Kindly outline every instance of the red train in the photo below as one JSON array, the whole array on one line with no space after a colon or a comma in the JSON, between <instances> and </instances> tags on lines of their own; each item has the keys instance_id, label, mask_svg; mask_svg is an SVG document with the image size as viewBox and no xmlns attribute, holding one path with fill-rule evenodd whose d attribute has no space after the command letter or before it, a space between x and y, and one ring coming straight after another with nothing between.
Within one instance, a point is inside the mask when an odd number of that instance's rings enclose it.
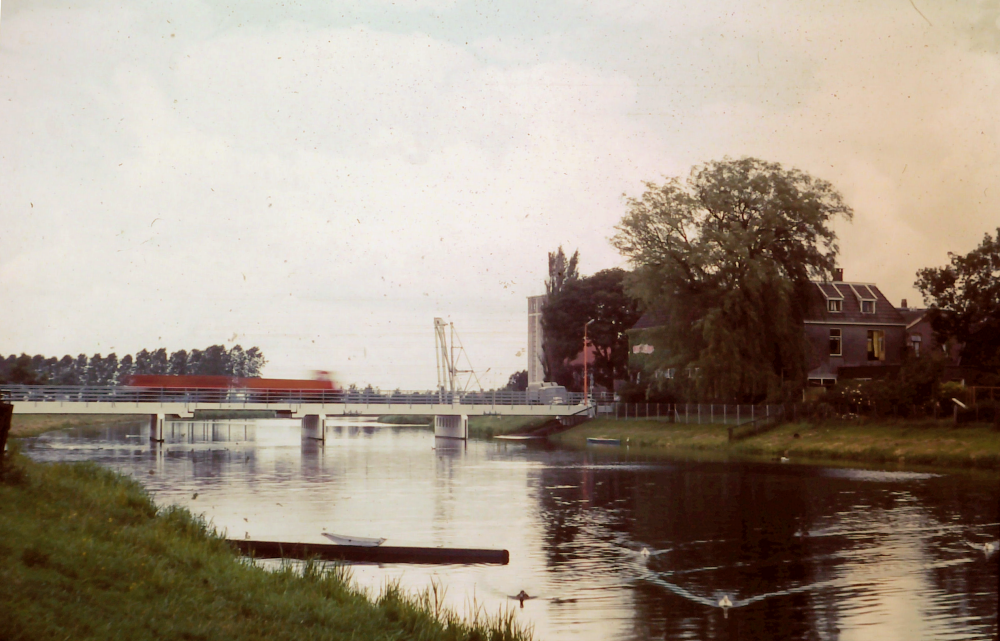
<instances>
[{"instance_id":1,"label":"red train","mask_svg":"<svg viewBox=\"0 0 1000 641\"><path fill-rule=\"evenodd\" d=\"M324 372L318 372L316 378L311 380L287 379L245 378L223 376L181 375L131 375L125 381L125 387L156 390L166 397L189 398L193 400L217 402L276 402L284 400L304 400L312 402L333 399L342 391L341 387Z\"/></svg>"}]
</instances>

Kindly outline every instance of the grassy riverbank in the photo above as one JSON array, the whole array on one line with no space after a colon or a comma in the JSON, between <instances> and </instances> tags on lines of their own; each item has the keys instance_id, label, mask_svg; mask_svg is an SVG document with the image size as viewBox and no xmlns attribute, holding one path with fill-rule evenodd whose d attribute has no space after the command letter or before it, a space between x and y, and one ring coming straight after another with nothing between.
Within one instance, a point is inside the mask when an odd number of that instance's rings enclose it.
<instances>
[{"instance_id":1,"label":"grassy riverbank","mask_svg":"<svg viewBox=\"0 0 1000 641\"><path fill-rule=\"evenodd\" d=\"M48 431L76 428L102 428L120 425L133 424L140 421L149 421L148 415L136 415L114 414L105 415L97 414L92 415L72 414L15 414L12 416L10 437L32 437Z\"/></svg>"},{"instance_id":2,"label":"grassy riverbank","mask_svg":"<svg viewBox=\"0 0 1000 641\"><path fill-rule=\"evenodd\" d=\"M889 462L952 468L976 468L1000 471L1000 433L987 424L973 424L956 427L948 420L829 421L816 424L794 423L782 425L769 432L732 443L728 443L726 426L673 424L654 420L621 421L610 419L597 419L550 438L555 442L578 447L585 447L587 437L620 438L631 447L651 452L675 453L689 451L776 458L785 455L793 461L812 460L881 463Z\"/></svg>"},{"instance_id":3,"label":"grassy riverbank","mask_svg":"<svg viewBox=\"0 0 1000 641\"><path fill-rule=\"evenodd\" d=\"M394 425L419 425L428 427L433 425L433 416L405 415L386 415L378 417L377 422L380 423Z\"/></svg>"},{"instance_id":4,"label":"grassy riverbank","mask_svg":"<svg viewBox=\"0 0 1000 641\"><path fill-rule=\"evenodd\" d=\"M528 639L528 635L516 628L512 616L479 618L469 623L438 606L431 592L412 597L391 584L376 595L367 595L352 587L344 570L325 571L317 564L307 564L302 572L289 565L272 573L237 557L222 539L186 510L178 508L157 509L139 483L92 464L38 464L16 455L9 456L0 486L0 636L4 640L80 639L198 639L202 640L421 639Z\"/></svg>"},{"instance_id":5,"label":"grassy riverbank","mask_svg":"<svg viewBox=\"0 0 1000 641\"><path fill-rule=\"evenodd\" d=\"M489 438L539 426L548 421L551 417L509 416L474 416L469 418L469 436L480 438Z\"/></svg>"},{"instance_id":6,"label":"grassy riverbank","mask_svg":"<svg viewBox=\"0 0 1000 641\"><path fill-rule=\"evenodd\" d=\"M272 419L276 417L276 412L272 410L195 410L192 420L229 420L252 419Z\"/></svg>"},{"instance_id":7,"label":"grassy riverbank","mask_svg":"<svg viewBox=\"0 0 1000 641\"><path fill-rule=\"evenodd\" d=\"M497 416L469 416L469 436L477 438L490 438L497 435L505 434L528 428L539 426L548 420L548 417ZM433 417L429 416L386 415L378 418L379 423L398 425L433 425Z\"/></svg>"}]
</instances>

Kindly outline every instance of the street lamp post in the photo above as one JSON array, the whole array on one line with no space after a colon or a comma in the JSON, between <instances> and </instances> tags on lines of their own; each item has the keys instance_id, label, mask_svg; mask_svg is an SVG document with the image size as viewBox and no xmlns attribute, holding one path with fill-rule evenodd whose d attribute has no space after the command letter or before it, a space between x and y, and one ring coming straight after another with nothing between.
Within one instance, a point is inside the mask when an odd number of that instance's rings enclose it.
<instances>
[{"instance_id":1,"label":"street lamp post","mask_svg":"<svg viewBox=\"0 0 1000 641\"><path fill-rule=\"evenodd\" d=\"M583 355L584 361L584 384L583 388L584 396L584 402L585 406L589 407L588 382L589 381L588 374L588 359L587 344L588 346L587 332L589 325L593 323L596 319L591 319L585 324L584 329Z\"/></svg>"}]
</instances>

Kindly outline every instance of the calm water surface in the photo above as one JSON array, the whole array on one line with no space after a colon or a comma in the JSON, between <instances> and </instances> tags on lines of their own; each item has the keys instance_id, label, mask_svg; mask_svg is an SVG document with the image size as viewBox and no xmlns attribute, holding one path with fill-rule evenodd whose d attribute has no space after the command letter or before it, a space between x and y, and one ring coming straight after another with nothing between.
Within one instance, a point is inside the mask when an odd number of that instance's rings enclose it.
<instances>
[{"instance_id":1,"label":"calm water surface","mask_svg":"<svg viewBox=\"0 0 1000 641\"><path fill-rule=\"evenodd\" d=\"M386 537L391 545L506 548L511 554L509 566L354 565L355 581L376 591L392 578L420 591L439 579L449 604L462 613L476 606L491 614L508 607L542 639L834 639L849 640L996 639L999 554L986 555L984 543L998 541L1000 490L996 482L966 476L837 469L795 465L648 460L618 449L583 452L538 449L505 442L436 443L431 431L346 420L329 428L326 444L302 440L298 421L171 422L165 444L149 444L147 426L55 433L37 438L28 453L37 460L94 461L140 478L160 505L179 504L203 515L231 537L324 543L321 532ZM522 590L536 597L520 606L508 597ZM716 605L725 594L735 605L726 613Z\"/></svg>"}]
</instances>

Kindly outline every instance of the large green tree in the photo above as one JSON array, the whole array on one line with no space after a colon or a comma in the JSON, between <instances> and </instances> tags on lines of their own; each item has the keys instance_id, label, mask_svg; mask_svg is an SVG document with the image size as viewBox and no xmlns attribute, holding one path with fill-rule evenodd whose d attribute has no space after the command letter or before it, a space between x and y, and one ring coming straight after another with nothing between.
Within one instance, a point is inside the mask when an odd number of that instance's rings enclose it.
<instances>
[{"instance_id":1,"label":"large green tree","mask_svg":"<svg viewBox=\"0 0 1000 641\"><path fill-rule=\"evenodd\" d=\"M625 273L622 269L608 269L585 278L579 278L566 282L558 293L549 297L543 309L542 320L548 352L555 363L552 380L576 391L583 389L582 367L568 365L583 351L584 325L593 320L587 329L587 338L594 349L593 361L589 363L595 383L612 390L615 379L627 379L628 339L625 332L639 319L638 302L626 293L624 285Z\"/></svg>"},{"instance_id":2,"label":"large green tree","mask_svg":"<svg viewBox=\"0 0 1000 641\"><path fill-rule=\"evenodd\" d=\"M831 223L836 216L852 219L853 212L831 184L801 171L754 158L726 159L695 166L686 179L669 178L662 184L647 183L644 195L627 200L628 211L611 242L635 267L627 288L665 323L651 334L656 349L653 360L662 369L673 368L678 374L676 385L692 397L747 401L789 395L804 383L806 344L802 325L810 278L827 277L833 270L838 249Z\"/></svg>"},{"instance_id":3,"label":"large green tree","mask_svg":"<svg viewBox=\"0 0 1000 641\"><path fill-rule=\"evenodd\" d=\"M922 292L925 301L931 308L931 322L940 343L945 344L951 337L964 344L962 351L962 365L984 370L1000 376L1000 227L995 238L986 233L981 244L965 256L949 253L950 265L943 267L918 270L915 286Z\"/></svg>"},{"instance_id":4,"label":"large green tree","mask_svg":"<svg viewBox=\"0 0 1000 641\"><path fill-rule=\"evenodd\" d=\"M579 278L578 264L579 260L579 250L574 251L571 257L567 258L562 246L558 246L557 251L548 253L548 277L545 282L547 304L560 295L566 285L575 281ZM557 338L550 335L543 325L542 332L542 363L545 381L556 381L566 378L566 370L561 358L553 350L553 343Z\"/></svg>"}]
</instances>

